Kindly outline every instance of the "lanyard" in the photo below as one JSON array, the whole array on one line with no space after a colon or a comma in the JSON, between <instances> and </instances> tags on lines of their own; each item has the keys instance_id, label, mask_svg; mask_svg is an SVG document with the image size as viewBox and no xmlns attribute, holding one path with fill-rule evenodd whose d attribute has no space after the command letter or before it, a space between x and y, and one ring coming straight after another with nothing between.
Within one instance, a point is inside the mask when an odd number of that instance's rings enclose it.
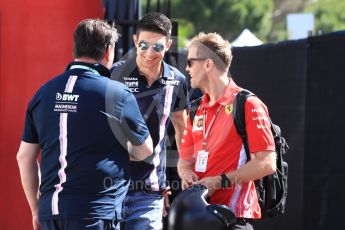
<instances>
[{"instance_id":1,"label":"lanyard","mask_svg":"<svg viewBox=\"0 0 345 230\"><path fill-rule=\"evenodd\" d=\"M73 65L69 68L72 69L83 69L88 70L94 73L99 76L101 75L94 69L93 68L81 65Z\"/></svg>"},{"instance_id":2,"label":"lanyard","mask_svg":"<svg viewBox=\"0 0 345 230\"><path fill-rule=\"evenodd\" d=\"M215 114L214 114L212 119L207 130L206 129L206 121L207 117L206 113L206 109L204 107L203 120L203 136L202 149L206 150L205 149L207 143L206 140L212 127L219 112L222 106L223 105L219 105L218 109L216 110Z\"/></svg>"}]
</instances>

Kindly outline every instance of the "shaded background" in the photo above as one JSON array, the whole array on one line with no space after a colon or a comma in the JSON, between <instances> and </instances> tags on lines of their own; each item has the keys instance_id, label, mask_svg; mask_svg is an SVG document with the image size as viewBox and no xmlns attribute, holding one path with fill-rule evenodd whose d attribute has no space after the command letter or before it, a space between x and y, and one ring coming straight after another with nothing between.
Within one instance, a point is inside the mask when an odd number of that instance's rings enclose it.
<instances>
[{"instance_id":1,"label":"shaded background","mask_svg":"<svg viewBox=\"0 0 345 230\"><path fill-rule=\"evenodd\" d=\"M289 164L289 188L286 215L256 223L257 229L342 229L341 221L345 216L345 199L343 193L345 189L343 163L345 158L342 143L345 138L344 132L345 98L343 94L343 88L345 84L344 64L345 42L345 31L331 34L313 37L307 39L269 44L256 47L233 48L234 57L231 72L236 82L241 86L254 92L267 104L273 121L279 125L291 148L286 157ZM1 181L0 200L0 215L1 229L31 229L31 214L20 183L19 174L15 156L19 145L24 122L25 109L34 92L45 82L64 70L68 62L72 60L72 34L78 22L86 18L103 18L107 13L104 9L101 1L86 1L79 0L69 1L65 0L35 1L22 0L20 4L9 0L1 0L0 5L0 174ZM174 58L168 60L183 71L185 67L185 53L177 53L177 48L171 54ZM119 43L118 47L123 49L122 54L126 53L125 45Z\"/></svg>"},{"instance_id":2,"label":"shaded background","mask_svg":"<svg viewBox=\"0 0 345 230\"><path fill-rule=\"evenodd\" d=\"M342 229L341 219L345 217L345 199L343 193L345 186L343 164L345 158L342 143L345 137L344 133L345 101L343 90L345 83L344 65L345 41L345 31L299 40L248 48L233 48L234 59L231 68L234 79L242 86L250 89L258 95L268 106L272 120L279 124L291 148L286 157L289 164L289 185L286 215L276 218L262 221L256 224L258 229Z\"/></svg>"}]
</instances>

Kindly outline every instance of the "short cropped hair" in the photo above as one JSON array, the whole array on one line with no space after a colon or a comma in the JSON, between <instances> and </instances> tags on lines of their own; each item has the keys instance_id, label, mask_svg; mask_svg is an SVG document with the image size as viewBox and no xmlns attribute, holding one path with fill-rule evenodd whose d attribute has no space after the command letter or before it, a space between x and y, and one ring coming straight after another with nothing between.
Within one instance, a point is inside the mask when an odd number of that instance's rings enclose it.
<instances>
[{"instance_id":1,"label":"short cropped hair","mask_svg":"<svg viewBox=\"0 0 345 230\"><path fill-rule=\"evenodd\" d=\"M157 12L149 12L142 17L137 25L136 33L137 35L142 31L146 31L158 33L170 38L171 34L172 24L169 18L167 18L164 14Z\"/></svg>"},{"instance_id":2,"label":"short cropped hair","mask_svg":"<svg viewBox=\"0 0 345 230\"><path fill-rule=\"evenodd\" d=\"M75 58L83 57L87 57L92 58L97 60L101 60L105 55L106 51L110 46L115 48L115 43L118 39L118 35L117 31L115 27L102 20L98 19L86 19L79 23L74 33L74 43L73 54Z\"/></svg>"},{"instance_id":3,"label":"short cropped hair","mask_svg":"<svg viewBox=\"0 0 345 230\"><path fill-rule=\"evenodd\" d=\"M231 45L228 41L222 38L222 36L217 33L204 33L202 32L197 35L193 37L188 46L188 48L192 47L192 46L197 48L197 54L199 58L208 58L213 60L217 69L223 71L227 71L230 66L232 59Z\"/></svg>"}]
</instances>

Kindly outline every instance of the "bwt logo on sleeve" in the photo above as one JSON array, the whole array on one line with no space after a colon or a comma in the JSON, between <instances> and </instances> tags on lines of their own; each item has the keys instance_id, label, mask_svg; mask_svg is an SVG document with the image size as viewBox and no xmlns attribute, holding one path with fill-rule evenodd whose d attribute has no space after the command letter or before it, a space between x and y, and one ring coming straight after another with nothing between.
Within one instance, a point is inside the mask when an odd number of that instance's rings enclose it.
<instances>
[{"instance_id":1,"label":"bwt logo on sleeve","mask_svg":"<svg viewBox=\"0 0 345 230\"><path fill-rule=\"evenodd\" d=\"M79 95L71 94L64 94L56 93L56 100L59 101L64 101L77 102L79 97Z\"/></svg>"}]
</instances>

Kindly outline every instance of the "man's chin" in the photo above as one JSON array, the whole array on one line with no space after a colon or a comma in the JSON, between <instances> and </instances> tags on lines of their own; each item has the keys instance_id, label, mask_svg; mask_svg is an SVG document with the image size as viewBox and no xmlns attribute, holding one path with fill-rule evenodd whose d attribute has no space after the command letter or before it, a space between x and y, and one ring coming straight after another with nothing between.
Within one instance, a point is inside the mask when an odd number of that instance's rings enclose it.
<instances>
[{"instance_id":1,"label":"man's chin","mask_svg":"<svg viewBox=\"0 0 345 230\"><path fill-rule=\"evenodd\" d=\"M195 89L200 87L199 86L199 85L192 81L191 82L191 88Z\"/></svg>"}]
</instances>

